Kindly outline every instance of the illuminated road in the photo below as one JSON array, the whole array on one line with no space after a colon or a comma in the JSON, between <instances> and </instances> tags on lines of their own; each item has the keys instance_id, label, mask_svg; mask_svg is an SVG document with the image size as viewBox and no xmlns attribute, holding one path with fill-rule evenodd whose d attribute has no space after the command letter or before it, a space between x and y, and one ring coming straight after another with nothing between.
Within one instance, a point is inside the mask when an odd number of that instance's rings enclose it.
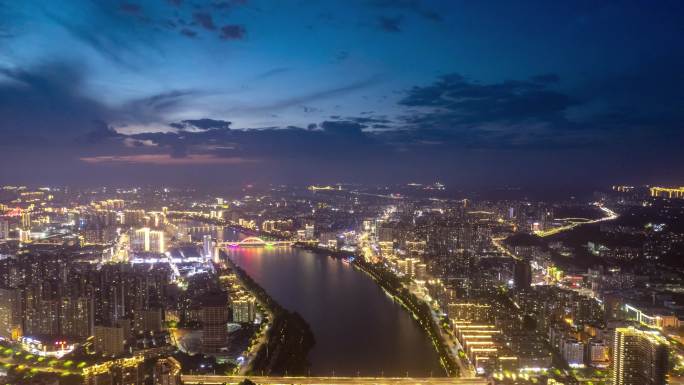
<instances>
[{"instance_id":1,"label":"illuminated road","mask_svg":"<svg viewBox=\"0 0 684 385\"><path fill-rule=\"evenodd\" d=\"M612 220L616 219L618 217L617 213L602 205L598 203L594 204L601 209L601 210L607 215L601 218L593 220L585 219L580 221L580 218L574 218L579 221L572 221L567 225L554 228L546 230L535 231L535 234L541 237L545 237L557 234L564 231L570 230L578 226L582 225L595 223Z\"/></svg>"},{"instance_id":2,"label":"illuminated road","mask_svg":"<svg viewBox=\"0 0 684 385\"><path fill-rule=\"evenodd\" d=\"M237 384L247 378L257 384L271 384L278 385L282 384L331 385L368 385L372 384L383 385L414 385L418 384L431 385L484 385L488 384L487 380L482 378L465 378L443 377L424 378L404 377L267 377L255 376L251 377L239 376L199 375L182 375L182 382L185 384L202 384L206 385Z\"/></svg>"},{"instance_id":3,"label":"illuminated road","mask_svg":"<svg viewBox=\"0 0 684 385\"><path fill-rule=\"evenodd\" d=\"M493 245L502 253L512 258L517 260L521 260L521 258L511 252L503 245L500 243L506 238L491 238Z\"/></svg>"}]
</instances>

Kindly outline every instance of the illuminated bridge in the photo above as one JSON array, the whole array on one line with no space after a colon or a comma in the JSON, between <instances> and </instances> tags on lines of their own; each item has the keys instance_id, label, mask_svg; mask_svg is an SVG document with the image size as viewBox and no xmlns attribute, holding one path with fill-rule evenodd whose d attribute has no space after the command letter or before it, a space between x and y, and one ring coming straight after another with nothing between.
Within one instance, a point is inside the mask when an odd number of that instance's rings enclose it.
<instances>
[{"instance_id":1,"label":"illuminated bridge","mask_svg":"<svg viewBox=\"0 0 684 385\"><path fill-rule=\"evenodd\" d=\"M253 236L254 237L248 237L240 241L236 242L224 242L223 245L227 245L229 247L246 247L281 246L290 246L295 242L291 241L280 241L264 240L261 238Z\"/></svg>"},{"instance_id":2,"label":"illuminated bridge","mask_svg":"<svg viewBox=\"0 0 684 385\"><path fill-rule=\"evenodd\" d=\"M185 231L193 233L200 232L210 232L222 229L228 226L216 225L211 225L207 224L207 225L196 226L186 227L183 228Z\"/></svg>"},{"instance_id":3,"label":"illuminated bridge","mask_svg":"<svg viewBox=\"0 0 684 385\"><path fill-rule=\"evenodd\" d=\"M197 385L201 384L206 385L237 384L247 378L254 383L261 385L284 385L288 384L317 385L488 385L487 379L481 378L436 377L425 378L405 377L293 377L280 377L252 376L248 377L242 376L208 375L182 375L182 380L183 384Z\"/></svg>"}]
</instances>

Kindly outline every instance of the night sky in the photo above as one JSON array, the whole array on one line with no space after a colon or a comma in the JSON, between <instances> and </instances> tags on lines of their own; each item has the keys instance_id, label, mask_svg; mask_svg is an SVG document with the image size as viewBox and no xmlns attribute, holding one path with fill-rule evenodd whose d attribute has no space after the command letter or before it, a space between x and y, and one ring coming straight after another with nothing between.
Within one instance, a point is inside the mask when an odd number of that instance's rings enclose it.
<instances>
[{"instance_id":1,"label":"night sky","mask_svg":"<svg viewBox=\"0 0 684 385\"><path fill-rule=\"evenodd\" d=\"M319 183L340 182L395 183L440 181L463 187L510 185L544 187L606 186L615 183L684 185L684 3L676 0L640 1L419 1L415 0L261 1L256 0L80 1L0 1L0 183L99 185L103 184L236 185L247 183Z\"/></svg>"}]
</instances>

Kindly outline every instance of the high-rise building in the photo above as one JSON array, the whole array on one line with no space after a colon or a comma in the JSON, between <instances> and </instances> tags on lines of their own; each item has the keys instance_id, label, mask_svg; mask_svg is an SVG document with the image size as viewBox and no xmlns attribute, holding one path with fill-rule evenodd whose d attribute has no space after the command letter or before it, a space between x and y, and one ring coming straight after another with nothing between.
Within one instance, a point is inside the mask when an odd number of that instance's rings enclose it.
<instances>
[{"instance_id":1,"label":"high-rise building","mask_svg":"<svg viewBox=\"0 0 684 385\"><path fill-rule=\"evenodd\" d=\"M60 322L60 334L64 336L68 336L84 340L92 335L93 331L94 313L94 305L92 299L85 297L78 297L74 298L68 297L62 297L60 303L60 312L59 316Z\"/></svg>"},{"instance_id":2,"label":"high-rise building","mask_svg":"<svg viewBox=\"0 0 684 385\"><path fill-rule=\"evenodd\" d=\"M314 229L315 229L313 224L306 224L304 230L304 236L306 240L314 239Z\"/></svg>"},{"instance_id":3,"label":"high-rise building","mask_svg":"<svg viewBox=\"0 0 684 385\"><path fill-rule=\"evenodd\" d=\"M155 231L145 227L146 228L141 228L134 231L131 236L131 250L158 253L163 253L166 251L165 242L165 236L163 231Z\"/></svg>"},{"instance_id":4,"label":"high-rise building","mask_svg":"<svg viewBox=\"0 0 684 385\"><path fill-rule=\"evenodd\" d=\"M34 300L26 300L26 309L24 319L24 332L26 335L35 336L41 335L46 336L56 336L61 335L60 324L60 309L61 301L57 300L45 299L38 297L34 297Z\"/></svg>"},{"instance_id":5,"label":"high-rise building","mask_svg":"<svg viewBox=\"0 0 684 385\"><path fill-rule=\"evenodd\" d=\"M415 279L420 281L424 281L428 278L427 273L427 265L424 263L416 263L414 267Z\"/></svg>"},{"instance_id":6,"label":"high-rise building","mask_svg":"<svg viewBox=\"0 0 684 385\"><path fill-rule=\"evenodd\" d=\"M4 219L0 219L0 240L3 240L9 238L9 224L8 220Z\"/></svg>"},{"instance_id":7,"label":"high-rise building","mask_svg":"<svg viewBox=\"0 0 684 385\"><path fill-rule=\"evenodd\" d=\"M480 323L489 323L494 321L494 312L491 306L492 305L475 303L449 303L446 308L448 317L454 321L464 321Z\"/></svg>"},{"instance_id":8,"label":"high-rise building","mask_svg":"<svg viewBox=\"0 0 684 385\"><path fill-rule=\"evenodd\" d=\"M210 259L212 255L212 239L211 235L208 235L208 234L203 236L203 257L206 259Z\"/></svg>"},{"instance_id":9,"label":"high-rise building","mask_svg":"<svg viewBox=\"0 0 684 385\"><path fill-rule=\"evenodd\" d=\"M158 253L163 253L166 251L165 242L165 236L163 231L149 231L149 250L148 251Z\"/></svg>"},{"instance_id":10,"label":"high-rise building","mask_svg":"<svg viewBox=\"0 0 684 385\"><path fill-rule=\"evenodd\" d=\"M94 347L96 352L108 355L115 356L124 352L124 342L125 344L124 327L94 326Z\"/></svg>"},{"instance_id":11,"label":"high-rise building","mask_svg":"<svg viewBox=\"0 0 684 385\"><path fill-rule=\"evenodd\" d=\"M255 318L255 302L254 298L250 297L246 297L233 300L231 304L232 310L232 314L233 322L238 323L250 323L254 322Z\"/></svg>"},{"instance_id":12,"label":"high-rise building","mask_svg":"<svg viewBox=\"0 0 684 385\"><path fill-rule=\"evenodd\" d=\"M200 318L202 326L201 349L203 353L219 353L227 347L228 341L228 336L227 323L229 319L229 311L227 299L223 294L216 293L205 296L201 309Z\"/></svg>"},{"instance_id":13,"label":"high-rise building","mask_svg":"<svg viewBox=\"0 0 684 385\"><path fill-rule=\"evenodd\" d=\"M668 369L668 341L656 332L640 330L632 327L618 328L615 331L613 357L613 385L666 385L666 376Z\"/></svg>"},{"instance_id":14,"label":"high-rise building","mask_svg":"<svg viewBox=\"0 0 684 385\"><path fill-rule=\"evenodd\" d=\"M175 358L171 357L158 359L153 370L153 385L181 385L181 365Z\"/></svg>"},{"instance_id":15,"label":"high-rise building","mask_svg":"<svg viewBox=\"0 0 684 385\"><path fill-rule=\"evenodd\" d=\"M123 213L122 224L132 226L138 226L144 224L145 210L125 210Z\"/></svg>"},{"instance_id":16,"label":"high-rise building","mask_svg":"<svg viewBox=\"0 0 684 385\"><path fill-rule=\"evenodd\" d=\"M138 332L148 331L157 332L162 331L162 312L160 308L144 310L134 310L134 316L133 329Z\"/></svg>"},{"instance_id":17,"label":"high-rise building","mask_svg":"<svg viewBox=\"0 0 684 385\"><path fill-rule=\"evenodd\" d=\"M31 215L29 212L25 212L21 214L21 228L25 230L29 230L31 227Z\"/></svg>"},{"instance_id":18,"label":"high-rise building","mask_svg":"<svg viewBox=\"0 0 684 385\"><path fill-rule=\"evenodd\" d=\"M609 363L609 347L601 341L590 341L588 345L588 358L590 366L599 367L607 367Z\"/></svg>"},{"instance_id":19,"label":"high-rise building","mask_svg":"<svg viewBox=\"0 0 684 385\"><path fill-rule=\"evenodd\" d=\"M514 287L518 290L526 290L530 288L532 279L531 267L529 261L523 260L516 260L514 267Z\"/></svg>"},{"instance_id":20,"label":"high-rise building","mask_svg":"<svg viewBox=\"0 0 684 385\"><path fill-rule=\"evenodd\" d=\"M131 249L135 251L149 251L149 236L150 228L142 228L133 231L131 235L130 240Z\"/></svg>"},{"instance_id":21,"label":"high-rise building","mask_svg":"<svg viewBox=\"0 0 684 385\"><path fill-rule=\"evenodd\" d=\"M21 308L21 296L19 290L15 289L0 289L0 337L14 340L20 336L21 332L21 323L22 319Z\"/></svg>"},{"instance_id":22,"label":"high-rise building","mask_svg":"<svg viewBox=\"0 0 684 385\"><path fill-rule=\"evenodd\" d=\"M584 366L584 354L585 346L583 342L573 339L569 339L563 341L561 353L563 358L568 364L571 367L580 367Z\"/></svg>"},{"instance_id":23,"label":"high-rise building","mask_svg":"<svg viewBox=\"0 0 684 385\"><path fill-rule=\"evenodd\" d=\"M83 369L84 385L143 385L144 381L143 363L144 357L130 357L107 361L103 363L89 366Z\"/></svg>"}]
</instances>

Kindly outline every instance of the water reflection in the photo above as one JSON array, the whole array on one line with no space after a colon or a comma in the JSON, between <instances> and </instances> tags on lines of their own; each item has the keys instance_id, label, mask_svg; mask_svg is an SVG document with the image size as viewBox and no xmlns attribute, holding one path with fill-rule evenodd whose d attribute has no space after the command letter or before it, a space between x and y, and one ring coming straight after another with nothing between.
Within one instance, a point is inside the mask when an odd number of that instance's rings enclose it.
<instances>
[{"instance_id":1,"label":"water reflection","mask_svg":"<svg viewBox=\"0 0 684 385\"><path fill-rule=\"evenodd\" d=\"M312 363L311 374L320 375L358 375L383 375L403 376L407 373L412 376L443 376L444 372L438 362L438 358L430 342L410 315L394 302L370 279L350 266L332 258L293 248L241 248L228 250L229 257L242 267L278 301L287 309L299 312L311 326L317 342L309 357Z\"/></svg>"}]
</instances>

